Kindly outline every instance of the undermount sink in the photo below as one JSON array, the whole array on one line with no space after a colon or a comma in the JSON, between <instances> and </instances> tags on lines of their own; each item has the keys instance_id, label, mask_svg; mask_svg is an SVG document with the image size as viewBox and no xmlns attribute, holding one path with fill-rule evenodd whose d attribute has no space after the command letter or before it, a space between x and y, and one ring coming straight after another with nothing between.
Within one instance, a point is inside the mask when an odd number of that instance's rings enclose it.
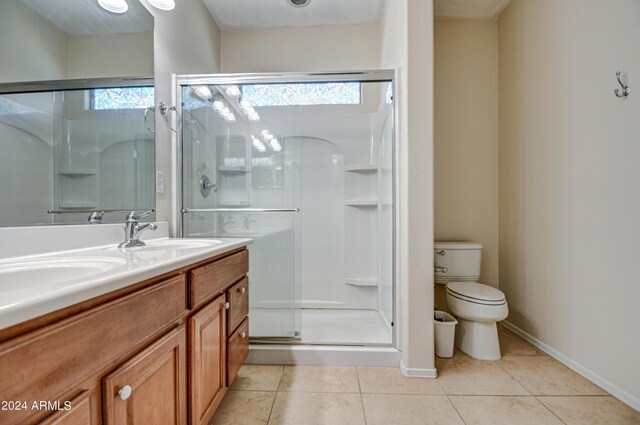
<instances>
[{"instance_id":1,"label":"undermount sink","mask_svg":"<svg viewBox=\"0 0 640 425\"><path fill-rule=\"evenodd\" d=\"M54 284L87 277L109 271L116 267L126 264L125 259L104 257L78 258L64 258L27 260L0 265L0 293L24 288L26 285L41 284Z\"/></svg>"}]
</instances>

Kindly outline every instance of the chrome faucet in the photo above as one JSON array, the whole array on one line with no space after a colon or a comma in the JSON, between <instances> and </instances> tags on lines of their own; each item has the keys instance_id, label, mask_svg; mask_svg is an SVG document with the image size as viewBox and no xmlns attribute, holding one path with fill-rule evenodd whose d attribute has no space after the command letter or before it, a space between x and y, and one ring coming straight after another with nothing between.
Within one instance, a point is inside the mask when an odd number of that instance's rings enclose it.
<instances>
[{"instance_id":1,"label":"chrome faucet","mask_svg":"<svg viewBox=\"0 0 640 425\"><path fill-rule=\"evenodd\" d=\"M246 231L250 231L251 223L253 223L257 221L257 220L252 218L250 214L245 214L243 217L243 230Z\"/></svg>"},{"instance_id":2,"label":"chrome faucet","mask_svg":"<svg viewBox=\"0 0 640 425\"><path fill-rule=\"evenodd\" d=\"M223 234L227 232L226 226L230 224L231 224L235 223L235 219L231 218L224 214L220 214L218 217L218 226L217 233L219 234Z\"/></svg>"},{"instance_id":3,"label":"chrome faucet","mask_svg":"<svg viewBox=\"0 0 640 425\"><path fill-rule=\"evenodd\" d=\"M92 224L102 224L103 222L104 211L93 211L88 217L88 222Z\"/></svg>"},{"instance_id":4,"label":"chrome faucet","mask_svg":"<svg viewBox=\"0 0 640 425\"><path fill-rule=\"evenodd\" d=\"M145 246L144 242L139 240L139 236L141 232L148 229L154 231L159 227L153 223L140 224L139 220L151 214L154 210L149 210L151 211L141 212L133 211L127 214L124 227L125 235L125 241L118 245L119 248L125 248Z\"/></svg>"}]
</instances>

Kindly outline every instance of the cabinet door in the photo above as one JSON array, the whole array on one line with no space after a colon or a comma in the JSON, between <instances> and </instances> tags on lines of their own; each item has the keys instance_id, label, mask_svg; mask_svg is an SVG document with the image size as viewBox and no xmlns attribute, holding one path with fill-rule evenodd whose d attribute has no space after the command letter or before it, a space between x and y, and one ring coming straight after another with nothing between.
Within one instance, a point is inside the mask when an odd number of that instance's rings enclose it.
<instances>
[{"instance_id":1,"label":"cabinet door","mask_svg":"<svg viewBox=\"0 0 640 425\"><path fill-rule=\"evenodd\" d=\"M48 417L39 424L43 425L90 425L93 423L91 417L90 391L84 391L69 401L69 410L61 410Z\"/></svg>"},{"instance_id":2,"label":"cabinet door","mask_svg":"<svg viewBox=\"0 0 640 425\"><path fill-rule=\"evenodd\" d=\"M116 369L103 379L104 396L104 419L106 425L140 424L169 425L186 425L186 349L184 328L180 327L173 330Z\"/></svg>"},{"instance_id":3,"label":"cabinet door","mask_svg":"<svg viewBox=\"0 0 640 425\"><path fill-rule=\"evenodd\" d=\"M225 327L225 296L220 296L214 300L189 319L189 356L190 366L189 370L190 376L190 424L195 425L208 423L226 392L225 383L225 344L226 340Z\"/></svg>"}]
</instances>

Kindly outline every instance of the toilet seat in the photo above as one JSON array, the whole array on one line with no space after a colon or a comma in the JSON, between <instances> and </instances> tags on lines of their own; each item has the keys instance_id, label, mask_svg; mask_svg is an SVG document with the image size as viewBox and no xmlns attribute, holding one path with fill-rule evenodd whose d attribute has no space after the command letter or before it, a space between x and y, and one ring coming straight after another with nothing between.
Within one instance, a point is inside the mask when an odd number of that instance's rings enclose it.
<instances>
[{"instance_id":1,"label":"toilet seat","mask_svg":"<svg viewBox=\"0 0 640 425\"><path fill-rule=\"evenodd\" d=\"M506 304L506 299L503 292L493 287L479 283L473 282L451 282L446 285L448 295L463 301L470 302L470 303L491 306L498 306Z\"/></svg>"}]
</instances>

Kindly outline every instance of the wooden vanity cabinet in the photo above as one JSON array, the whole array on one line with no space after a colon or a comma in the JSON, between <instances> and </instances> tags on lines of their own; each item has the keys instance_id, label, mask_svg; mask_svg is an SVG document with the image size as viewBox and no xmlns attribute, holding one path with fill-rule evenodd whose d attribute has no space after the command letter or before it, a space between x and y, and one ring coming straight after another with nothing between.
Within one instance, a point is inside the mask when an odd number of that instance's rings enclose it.
<instances>
[{"instance_id":1,"label":"wooden vanity cabinet","mask_svg":"<svg viewBox=\"0 0 640 425\"><path fill-rule=\"evenodd\" d=\"M248 353L248 279L248 257L246 249L239 249L163 275L0 331L0 399L16 401L58 401L62 408L70 400L70 408L14 411L0 411L0 424L24 424L119 425L124 424L185 425L206 424L213 416Z\"/></svg>"},{"instance_id":2,"label":"wooden vanity cabinet","mask_svg":"<svg viewBox=\"0 0 640 425\"><path fill-rule=\"evenodd\" d=\"M191 397L190 402L190 421L191 425L200 424L207 424L215 412L226 392L225 370L226 366L226 357L225 308L226 300L223 294L189 318L189 358L190 362L189 375Z\"/></svg>"},{"instance_id":3,"label":"wooden vanity cabinet","mask_svg":"<svg viewBox=\"0 0 640 425\"><path fill-rule=\"evenodd\" d=\"M105 425L124 425L143 424L166 425L187 425L186 412L186 377L184 371L186 367L186 343L184 327L180 327L171 331L130 359L103 378L103 416Z\"/></svg>"}]
</instances>

